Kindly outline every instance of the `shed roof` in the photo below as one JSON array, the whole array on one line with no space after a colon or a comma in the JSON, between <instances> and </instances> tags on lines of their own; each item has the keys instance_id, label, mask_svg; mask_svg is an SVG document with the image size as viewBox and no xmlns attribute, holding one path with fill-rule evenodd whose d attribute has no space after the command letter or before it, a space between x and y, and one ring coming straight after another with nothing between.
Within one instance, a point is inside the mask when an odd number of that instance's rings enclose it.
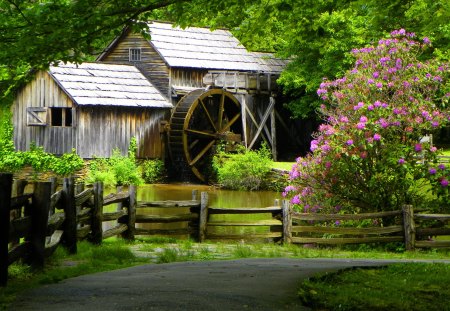
<instances>
[{"instance_id":1,"label":"shed roof","mask_svg":"<svg viewBox=\"0 0 450 311\"><path fill-rule=\"evenodd\" d=\"M98 63L84 63L79 65L68 63L55 66L50 66L49 73L54 79L75 102L79 105L98 105L140 107L172 108L173 106L145 77L137 68L131 65L122 65Z\"/></svg>"},{"instance_id":2,"label":"shed roof","mask_svg":"<svg viewBox=\"0 0 450 311\"><path fill-rule=\"evenodd\" d=\"M190 27L183 29L179 27L173 27L171 23L151 22L149 28L151 38L150 42L164 59L170 67L181 67L198 68L214 70L230 70L263 72L280 73L287 62L274 58L272 54L268 53L260 53L250 52L227 30L220 29L212 31L207 28Z\"/></svg>"}]
</instances>

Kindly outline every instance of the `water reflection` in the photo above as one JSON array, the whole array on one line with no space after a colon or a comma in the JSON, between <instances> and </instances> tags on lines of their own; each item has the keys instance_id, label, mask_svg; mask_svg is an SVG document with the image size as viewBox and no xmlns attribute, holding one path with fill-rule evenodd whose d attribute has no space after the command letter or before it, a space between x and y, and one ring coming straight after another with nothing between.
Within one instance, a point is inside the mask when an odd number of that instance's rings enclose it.
<instances>
[{"instance_id":1,"label":"water reflection","mask_svg":"<svg viewBox=\"0 0 450 311\"><path fill-rule=\"evenodd\" d=\"M192 190L198 190L197 199L200 199L200 192L208 192L208 206L213 207L231 208L236 207L264 207L273 206L276 199L282 200L281 193L270 191L235 191L219 189L215 187L205 185L189 184L152 184L139 186L137 190L137 200L149 202L151 201L180 200L192 200ZM228 227L208 227L208 232L219 234L246 234L267 232L271 228L267 227L242 227L230 226ZM271 217L270 213L266 214L250 215L211 215L210 221L227 221L238 222L243 221L267 219ZM160 214L167 215L182 214L190 212L188 208L141 208L137 210L138 214L147 214L155 215ZM187 222L178 222L180 223L158 224L136 224L137 227L147 229L179 229L187 227ZM186 238L189 236L175 236L178 238ZM109 228L112 224L105 224L103 225Z\"/></svg>"},{"instance_id":2,"label":"water reflection","mask_svg":"<svg viewBox=\"0 0 450 311\"><path fill-rule=\"evenodd\" d=\"M139 186L137 191L138 197L138 201L149 201L172 200L190 200L192 191L197 189L200 197L200 192L208 191L209 202L208 206L215 207L222 207L226 208L239 207L266 207L274 205L274 200L282 198L280 193L269 191L239 191L225 190L210 186L190 184L153 184L147 185Z\"/></svg>"}]
</instances>

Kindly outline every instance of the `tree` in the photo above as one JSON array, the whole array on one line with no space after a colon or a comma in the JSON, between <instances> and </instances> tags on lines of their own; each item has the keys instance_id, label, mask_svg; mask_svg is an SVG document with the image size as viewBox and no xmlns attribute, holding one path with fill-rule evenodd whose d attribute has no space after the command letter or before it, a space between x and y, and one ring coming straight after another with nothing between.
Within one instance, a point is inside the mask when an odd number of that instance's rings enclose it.
<instances>
[{"instance_id":1,"label":"tree","mask_svg":"<svg viewBox=\"0 0 450 311\"><path fill-rule=\"evenodd\" d=\"M306 211L374 211L397 210L404 204L420 204L427 201L427 208L431 207L433 198L440 208L449 208L450 198L449 186L450 176L450 167L437 162L438 148L420 140L425 135L450 124L450 68L448 63L440 63L434 60L421 61L420 57L429 49L431 42L426 36L422 43L414 40L415 35L401 29L392 33L390 38L381 40L372 46L351 50L355 58L354 67L341 78L334 80L323 80L317 93L324 102L319 109L324 121L311 144L312 154L298 160L291 173L291 184L285 192L298 207Z\"/></svg>"},{"instance_id":2,"label":"tree","mask_svg":"<svg viewBox=\"0 0 450 311\"><path fill-rule=\"evenodd\" d=\"M120 33L124 26L128 25L140 30L145 29L145 23L140 23L139 18L145 18L146 14L156 9L187 0L169 0L153 1L137 0L132 2L125 0L110 1L106 0L81 0L25 1L9 0L0 2L0 90L3 96L16 87L18 83L22 82L31 71L48 68L49 64L59 61L82 62L92 58L100 53L112 39Z\"/></svg>"},{"instance_id":3,"label":"tree","mask_svg":"<svg viewBox=\"0 0 450 311\"><path fill-rule=\"evenodd\" d=\"M390 30L402 27L433 40L434 50L428 54L443 60L450 58L450 29L447 24L450 19L450 0L341 0L145 0L119 0L115 1L101 0L57 0L51 1L7 0L0 2L0 96L10 93L35 70L44 69L52 62L63 61L80 62L90 60L101 52L114 37L119 34L125 25L133 26L136 30L145 32L145 23L139 22L154 19L170 20L182 26L204 26L214 28L225 27L231 29L246 47L252 50L275 52L282 57L291 58L292 62L279 80L284 89L293 99L289 106L294 115L298 117L311 116L319 105L315 93L323 77L330 79L341 77L351 65L351 56L349 52L352 47L362 47L387 34Z\"/></svg>"},{"instance_id":4,"label":"tree","mask_svg":"<svg viewBox=\"0 0 450 311\"><path fill-rule=\"evenodd\" d=\"M450 0L413 0L409 1L395 0L273 0L247 0L243 1L231 0L217 3L212 0L195 1L195 5L185 2L181 2L163 9L160 16L165 19L176 21L183 26L196 25L211 27L229 27L245 46L252 50L275 52L282 57L292 59L291 65L282 73L279 83L283 86L285 92L293 98L289 106L295 117L304 117L313 115L320 104L314 92L319 86L324 76L330 79L341 77L352 64L351 48L365 46L388 34L393 29L404 28L421 36L430 38L433 42L433 48L425 57L436 57L447 61L450 57L450 29L447 24L450 19Z\"/></svg>"}]
</instances>

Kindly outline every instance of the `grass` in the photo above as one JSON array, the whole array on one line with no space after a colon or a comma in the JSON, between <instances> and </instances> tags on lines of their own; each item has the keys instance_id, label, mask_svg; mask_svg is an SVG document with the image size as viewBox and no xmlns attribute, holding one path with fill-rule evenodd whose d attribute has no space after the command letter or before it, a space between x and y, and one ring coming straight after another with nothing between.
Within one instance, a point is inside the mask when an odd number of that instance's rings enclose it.
<instances>
[{"instance_id":1,"label":"grass","mask_svg":"<svg viewBox=\"0 0 450 311\"><path fill-rule=\"evenodd\" d=\"M282 170L290 171L291 170L293 165L296 162L272 162L272 164L271 168Z\"/></svg>"},{"instance_id":2,"label":"grass","mask_svg":"<svg viewBox=\"0 0 450 311\"><path fill-rule=\"evenodd\" d=\"M220 242L210 243L196 243L190 240L179 240L169 237L147 237L137 239L133 242L126 242L120 239L112 238L103 241L102 246L94 246L86 242L78 242L78 254L70 255L61 248L58 248L54 255L48 260L44 269L40 271L32 271L29 267L16 263L10 266L8 286L0 289L0 310L5 310L10 302L15 300L16 295L28 289L50 283L56 283L64 279L82 275L128 267L143 264L201 260L218 260L242 258L272 258L276 257L297 258L360 258L383 259L450 259L450 250L441 250L406 252L395 252L398 246L394 245L389 248L394 251L388 252L383 249L371 248L364 246L350 248L308 248L295 245L283 245L264 243L224 243Z\"/></svg>"},{"instance_id":3,"label":"grass","mask_svg":"<svg viewBox=\"0 0 450 311\"><path fill-rule=\"evenodd\" d=\"M312 278L302 283L299 292L301 301L316 310L437 310L450 310L450 264L406 263L401 264L394 264L381 268L360 268L345 270Z\"/></svg>"}]
</instances>

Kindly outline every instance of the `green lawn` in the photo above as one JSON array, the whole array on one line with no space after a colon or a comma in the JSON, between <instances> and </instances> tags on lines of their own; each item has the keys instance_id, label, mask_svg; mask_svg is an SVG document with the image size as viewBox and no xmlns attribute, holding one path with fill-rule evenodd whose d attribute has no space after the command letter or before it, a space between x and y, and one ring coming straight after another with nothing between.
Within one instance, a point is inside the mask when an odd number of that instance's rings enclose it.
<instances>
[{"instance_id":1,"label":"green lawn","mask_svg":"<svg viewBox=\"0 0 450 311\"><path fill-rule=\"evenodd\" d=\"M293 164L295 164L295 162L273 162L272 167L272 168L277 169L290 171L292 168Z\"/></svg>"},{"instance_id":2,"label":"green lawn","mask_svg":"<svg viewBox=\"0 0 450 311\"><path fill-rule=\"evenodd\" d=\"M444 310L450 310L450 264L440 263L404 263L390 265L383 268L363 268L351 269L315 277L300 284L299 295L303 302L314 310L406 310L410 311L433 310L439 311Z\"/></svg>"}]
</instances>

